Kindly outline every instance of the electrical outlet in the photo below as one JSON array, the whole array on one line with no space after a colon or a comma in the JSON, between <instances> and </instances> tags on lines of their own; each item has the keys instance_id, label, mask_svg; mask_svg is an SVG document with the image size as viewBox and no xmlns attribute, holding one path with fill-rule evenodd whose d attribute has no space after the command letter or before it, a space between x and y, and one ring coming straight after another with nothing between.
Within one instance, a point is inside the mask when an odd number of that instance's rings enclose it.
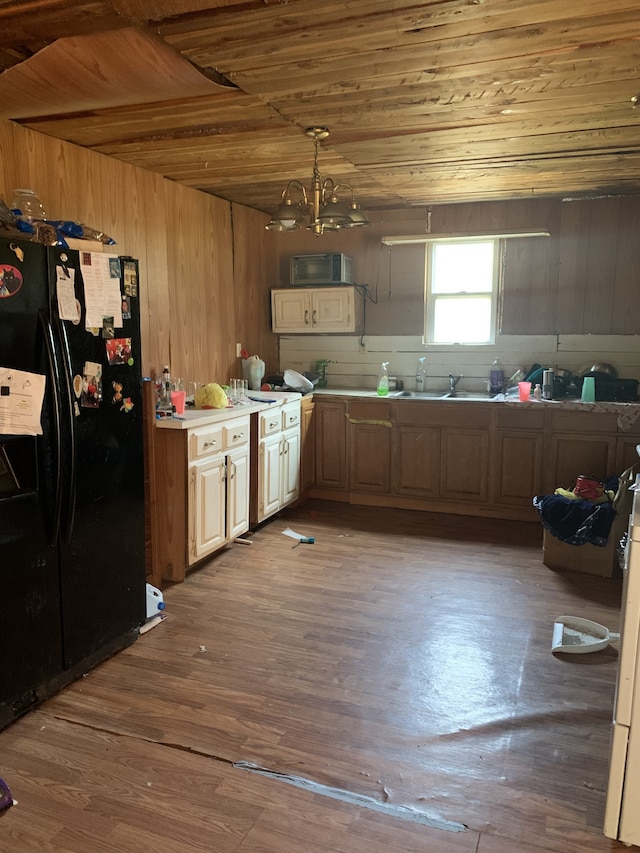
<instances>
[{"instance_id":1,"label":"electrical outlet","mask_svg":"<svg viewBox=\"0 0 640 853\"><path fill-rule=\"evenodd\" d=\"M240 343L236 343L236 355L237 357L241 357L242 348L242 344Z\"/></svg>"}]
</instances>

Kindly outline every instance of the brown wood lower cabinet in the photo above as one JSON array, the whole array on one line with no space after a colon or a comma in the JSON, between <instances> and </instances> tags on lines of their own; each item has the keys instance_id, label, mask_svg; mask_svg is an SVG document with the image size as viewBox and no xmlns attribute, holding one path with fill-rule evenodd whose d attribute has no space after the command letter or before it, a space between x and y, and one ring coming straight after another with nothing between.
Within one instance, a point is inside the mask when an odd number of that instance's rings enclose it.
<instances>
[{"instance_id":1,"label":"brown wood lower cabinet","mask_svg":"<svg viewBox=\"0 0 640 853\"><path fill-rule=\"evenodd\" d=\"M393 471L394 493L398 495L421 498L437 498L440 494L440 429L434 427L399 424L394 429Z\"/></svg>"},{"instance_id":2,"label":"brown wood lower cabinet","mask_svg":"<svg viewBox=\"0 0 640 853\"><path fill-rule=\"evenodd\" d=\"M301 398L300 451L301 455L300 470L300 497L306 495L315 484L315 422L314 415L315 405L312 395Z\"/></svg>"},{"instance_id":3,"label":"brown wood lower cabinet","mask_svg":"<svg viewBox=\"0 0 640 853\"><path fill-rule=\"evenodd\" d=\"M532 497L542 493L544 436L544 411L529 408L521 410L511 407L503 407L496 410L493 417L494 427L490 455L490 497L492 502L499 506L510 507L519 507L531 512L532 506Z\"/></svg>"},{"instance_id":4,"label":"brown wood lower cabinet","mask_svg":"<svg viewBox=\"0 0 640 853\"><path fill-rule=\"evenodd\" d=\"M639 461L635 448L640 441L640 426L625 432L618 423L617 413L570 410L545 404L524 406L466 401L364 400L358 397L315 397L315 486L310 492L311 496L344 501L519 520L537 521L538 515L532 504L533 496L551 493L558 487L571 487L580 473L587 473L602 478L619 473Z\"/></svg>"},{"instance_id":5,"label":"brown wood lower cabinet","mask_svg":"<svg viewBox=\"0 0 640 853\"><path fill-rule=\"evenodd\" d=\"M488 485L489 455L489 429L465 429L457 427L441 429L441 500L477 503L479 506L487 503L489 490Z\"/></svg>"},{"instance_id":6,"label":"brown wood lower cabinet","mask_svg":"<svg viewBox=\"0 0 640 853\"><path fill-rule=\"evenodd\" d=\"M390 418L390 404L387 400L350 401L347 423L349 470L349 489L353 491L380 494L390 493L391 480L390 476L392 425Z\"/></svg>"},{"instance_id":7,"label":"brown wood lower cabinet","mask_svg":"<svg viewBox=\"0 0 640 853\"><path fill-rule=\"evenodd\" d=\"M315 490L330 490L338 492L346 492L348 480L347 476L346 431L346 423L347 405L344 401L326 400L319 397L315 402L314 418L315 424Z\"/></svg>"}]
</instances>

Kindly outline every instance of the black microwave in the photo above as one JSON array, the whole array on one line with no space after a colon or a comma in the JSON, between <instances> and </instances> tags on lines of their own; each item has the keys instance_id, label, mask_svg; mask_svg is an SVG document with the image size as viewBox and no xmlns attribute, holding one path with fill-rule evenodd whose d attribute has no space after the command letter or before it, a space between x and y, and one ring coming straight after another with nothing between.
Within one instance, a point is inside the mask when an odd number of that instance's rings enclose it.
<instances>
[{"instance_id":1,"label":"black microwave","mask_svg":"<svg viewBox=\"0 0 640 853\"><path fill-rule=\"evenodd\" d=\"M295 255L290 257L290 285L295 286L314 286L345 285L353 283L353 258L341 253Z\"/></svg>"}]
</instances>

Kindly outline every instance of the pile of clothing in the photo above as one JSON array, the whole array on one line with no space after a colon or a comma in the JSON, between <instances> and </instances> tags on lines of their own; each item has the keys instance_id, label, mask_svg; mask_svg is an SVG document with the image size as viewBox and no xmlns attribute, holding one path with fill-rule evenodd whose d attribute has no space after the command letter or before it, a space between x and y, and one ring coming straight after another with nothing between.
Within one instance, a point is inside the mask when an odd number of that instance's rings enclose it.
<instances>
[{"instance_id":1,"label":"pile of clothing","mask_svg":"<svg viewBox=\"0 0 640 853\"><path fill-rule=\"evenodd\" d=\"M537 496L533 498L533 504L540 514L543 527L560 540L569 544L578 545L589 543L599 546L606 546L612 525L617 513L617 499L621 482L626 482L624 473L622 477L614 476L602 482L592 477L579 476L573 489L557 488L553 495Z\"/></svg>"}]
</instances>

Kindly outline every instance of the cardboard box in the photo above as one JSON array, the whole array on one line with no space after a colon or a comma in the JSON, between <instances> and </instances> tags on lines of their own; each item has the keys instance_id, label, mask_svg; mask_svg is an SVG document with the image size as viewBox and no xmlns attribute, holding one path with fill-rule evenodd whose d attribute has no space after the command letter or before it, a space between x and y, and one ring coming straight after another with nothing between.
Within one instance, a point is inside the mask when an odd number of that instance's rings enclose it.
<instances>
[{"instance_id":1,"label":"cardboard box","mask_svg":"<svg viewBox=\"0 0 640 853\"><path fill-rule=\"evenodd\" d=\"M628 516L617 515L612 525L606 546L602 547L593 545L589 543L577 546L568 544L559 540L545 529L543 536L543 564L550 568L561 570L587 573L604 577L613 577L621 574L617 553L619 541L628 527Z\"/></svg>"}]
</instances>

